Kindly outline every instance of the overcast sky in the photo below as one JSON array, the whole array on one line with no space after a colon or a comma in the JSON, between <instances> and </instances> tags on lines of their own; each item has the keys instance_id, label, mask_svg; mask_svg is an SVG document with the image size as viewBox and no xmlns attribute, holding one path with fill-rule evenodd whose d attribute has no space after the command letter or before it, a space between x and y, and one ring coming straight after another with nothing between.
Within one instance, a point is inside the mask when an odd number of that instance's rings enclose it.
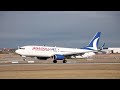
<instances>
[{"instance_id":1,"label":"overcast sky","mask_svg":"<svg viewBox=\"0 0 120 90\"><path fill-rule=\"evenodd\" d=\"M105 46L108 47L120 47L120 11L0 11L0 48L7 48L5 47L12 48L17 48L17 46L32 45L43 45L54 46L67 47L80 48L85 46L88 45L89 41L92 39L96 32L100 31L102 33L101 36L99 44L100 47L105 41Z\"/></svg>"}]
</instances>

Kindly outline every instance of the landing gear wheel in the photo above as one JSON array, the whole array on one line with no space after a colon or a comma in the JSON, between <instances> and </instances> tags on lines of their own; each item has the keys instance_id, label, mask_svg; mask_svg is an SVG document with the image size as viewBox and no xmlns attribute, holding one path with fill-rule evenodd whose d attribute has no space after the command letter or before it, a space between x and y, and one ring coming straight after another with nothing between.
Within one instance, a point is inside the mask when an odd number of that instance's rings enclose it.
<instances>
[{"instance_id":1,"label":"landing gear wheel","mask_svg":"<svg viewBox=\"0 0 120 90\"><path fill-rule=\"evenodd\" d=\"M53 60L53 63L57 63L57 60Z\"/></svg>"},{"instance_id":2,"label":"landing gear wheel","mask_svg":"<svg viewBox=\"0 0 120 90\"><path fill-rule=\"evenodd\" d=\"M66 63L67 61L68 60L63 60L63 63Z\"/></svg>"}]
</instances>

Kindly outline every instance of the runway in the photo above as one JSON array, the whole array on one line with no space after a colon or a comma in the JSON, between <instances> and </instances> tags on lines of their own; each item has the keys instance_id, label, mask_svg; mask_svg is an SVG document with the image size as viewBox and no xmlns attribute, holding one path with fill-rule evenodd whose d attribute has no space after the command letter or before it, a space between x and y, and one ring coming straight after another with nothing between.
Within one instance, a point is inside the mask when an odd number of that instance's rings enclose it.
<instances>
[{"instance_id":1,"label":"runway","mask_svg":"<svg viewBox=\"0 0 120 90\"><path fill-rule=\"evenodd\" d=\"M100 64L91 63L93 64L83 63L81 64L14 64L0 65L0 78L5 79L3 78L8 79L120 79L120 65L118 64L102 64L98 63Z\"/></svg>"},{"instance_id":2,"label":"runway","mask_svg":"<svg viewBox=\"0 0 120 90\"><path fill-rule=\"evenodd\" d=\"M58 63L54 63L53 64L52 59L44 61L45 60L39 60L30 59L26 61L23 61L20 57L16 56L17 57L8 57L7 59L5 58L1 58L0 65L0 79L120 79L120 59L102 59L100 58L87 60L71 59L66 63L62 63L62 61L58 61ZM9 63L11 62L13 62L15 63ZM16 63L14 62L18 62L19 63ZM32 61L34 60L34 62Z\"/></svg>"}]
</instances>

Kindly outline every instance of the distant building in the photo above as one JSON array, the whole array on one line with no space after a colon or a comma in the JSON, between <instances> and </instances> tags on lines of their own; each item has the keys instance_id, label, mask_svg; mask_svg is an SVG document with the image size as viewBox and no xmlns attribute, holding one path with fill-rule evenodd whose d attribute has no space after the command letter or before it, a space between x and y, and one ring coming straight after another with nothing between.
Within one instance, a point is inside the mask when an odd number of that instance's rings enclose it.
<instances>
[{"instance_id":1,"label":"distant building","mask_svg":"<svg viewBox=\"0 0 120 90\"><path fill-rule=\"evenodd\" d=\"M99 53L107 54L112 53L120 53L120 48L118 47L111 47L107 48L102 48L104 49L98 52Z\"/></svg>"},{"instance_id":2,"label":"distant building","mask_svg":"<svg viewBox=\"0 0 120 90\"><path fill-rule=\"evenodd\" d=\"M0 54L5 54L14 53L16 49L8 48L0 48Z\"/></svg>"},{"instance_id":3,"label":"distant building","mask_svg":"<svg viewBox=\"0 0 120 90\"><path fill-rule=\"evenodd\" d=\"M111 47L107 49L111 52L109 53L120 53L120 48L118 47L112 47L114 48Z\"/></svg>"}]
</instances>

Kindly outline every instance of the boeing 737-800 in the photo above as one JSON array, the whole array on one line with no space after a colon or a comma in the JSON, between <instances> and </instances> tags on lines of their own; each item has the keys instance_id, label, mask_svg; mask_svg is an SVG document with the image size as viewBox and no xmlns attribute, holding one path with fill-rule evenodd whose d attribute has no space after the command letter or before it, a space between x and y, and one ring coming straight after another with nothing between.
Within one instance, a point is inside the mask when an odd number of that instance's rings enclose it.
<instances>
[{"instance_id":1,"label":"boeing 737-800","mask_svg":"<svg viewBox=\"0 0 120 90\"><path fill-rule=\"evenodd\" d=\"M22 56L23 57L37 57L37 59L45 59L45 60L52 57L53 58L53 62L56 63L57 63L57 60L63 60L63 63L66 63L67 62L66 58L68 57L82 55L89 52L93 52L98 50L98 43L100 38L101 32L97 32L93 38L88 45L88 46L78 49L76 48L70 48L58 47L42 46L31 45L25 46L18 48L15 52Z\"/></svg>"}]
</instances>

